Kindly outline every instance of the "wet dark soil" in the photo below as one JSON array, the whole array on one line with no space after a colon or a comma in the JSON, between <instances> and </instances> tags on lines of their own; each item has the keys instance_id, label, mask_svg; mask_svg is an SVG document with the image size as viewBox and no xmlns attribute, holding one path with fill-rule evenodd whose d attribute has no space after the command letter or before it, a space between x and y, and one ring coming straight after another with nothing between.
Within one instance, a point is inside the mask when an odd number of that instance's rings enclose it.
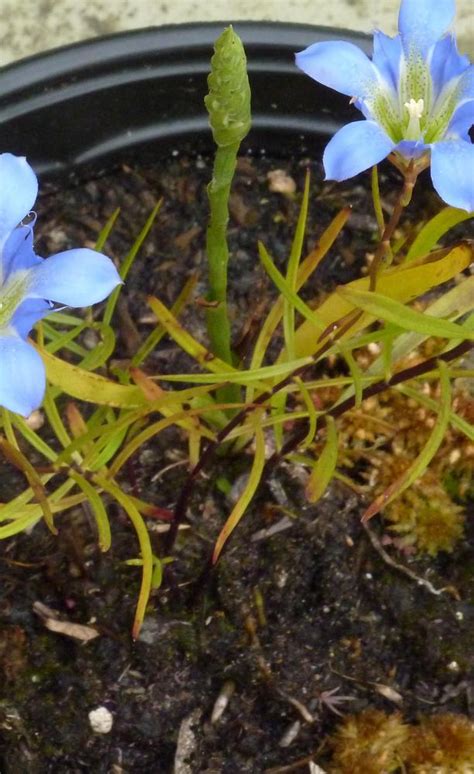
<instances>
[{"instance_id":1,"label":"wet dark soil","mask_svg":"<svg viewBox=\"0 0 474 774\"><path fill-rule=\"evenodd\" d=\"M364 504L354 492L337 482L316 506L306 504L297 468L283 466L264 484L209 582L197 589L191 582L198 577L231 506L232 491L226 495L215 482L224 478L234 487L248 468L250 451L237 458L219 459L197 485L189 515L189 529L183 531L165 587L153 594L139 641L131 641L130 630L139 584L139 572L124 562L138 554L135 537L127 518L115 507L109 506L114 540L108 554L99 553L93 523L87 509L71 511L61 518L56 538L40 523L30 534L13 537L0 545L0 770L3 774L61 772L132 772L225 773L262 772L315 756L324 765L323 740L339 723L337 712L356 712L370 706L390 711L400 708L408 719L438 711L474 714L472 634L474 619L474 563L472 522L455 552L428 559L394 555L395 559L432 584L431 590L384 563L359 523ZM177 157L148 168L125 167L62 192L43 195L38 210L39 251L45 255L74 246L93 244L106 217L119 205L123 210L107 249L116 260L122 259L159 196L165 197L162 211L131 273L117 320L120 358L129 356L153 324L145 298L150 292L172 305L189 274L201 272L198 294L204 294L205 185L211 172L207 160ZM258 264L256 242L260 237L280 266L284 265L300 200L298 194L271 192L267 173L278 166L302 189L306 163L241 159L232 204L231 310L236 338L249 311L271 304L272 291ZM314 165L307 249L312 247L333 215L345 204L353 204L355 213L308 291L310 296L359 275L377 235L365 186L360 183L343 187L322 183L321 169ZM186 447L180 433L171 430L143 449L125 472L123 486L163 508L172 508L184 479ZM32 606L38 601L54 609L62 619L96 628L100 635L87 643L47 630ZM167 339L146 363L152 373L193 367ZM105 735L92 733L88 713L103 705L113 716L113 729ZM0 501L10 498L22 484L21 478L0 462ZM196 336L203 337L203 310L198 304L189 307L185 321ZM396 190L396 177L387 169L382 181L389 207ZM421 189L419 203L428 212L438 206L434 195ZM160 553L159 521L149 521L155 552ZM212 715L215 703L221 692L229 699L218 720Z\"/></svg>"}]
</instances>

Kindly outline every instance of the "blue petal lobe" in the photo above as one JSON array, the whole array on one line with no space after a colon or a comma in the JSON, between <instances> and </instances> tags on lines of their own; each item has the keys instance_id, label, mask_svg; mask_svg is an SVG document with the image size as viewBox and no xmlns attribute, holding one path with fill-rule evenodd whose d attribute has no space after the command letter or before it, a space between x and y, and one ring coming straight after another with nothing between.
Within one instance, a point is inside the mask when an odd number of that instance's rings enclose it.
<instances>
[{"instance_id":1,"label":"blue petal lobe","mask_svg":"<svg viewBox=\"0 0 474 774\"><path fill-rule=\"evenodd\" d=\"M394 150L407 159L417 159L430 149L430 145L425 144L419 140L401 140L396 146Z\"/></svg>"},{"instance_id":2,"label":"blue petal lobe","mask_svg":"<svg viewBox=\"0 0 474 774\"><path fill-rule=\"evenodd\" d=\"M38 185L36 176L24 157L17 157L9 153L0 154L0 245L4 243L11 232L29 212L33 206L37 195ZM0 272L2 267L0 258Z\"/></svg>"},{"instance_id":3,"label":"blue petal lobe","mask_svg":"<svg viewBox=\"0 0 474 774\"><path fill-rule=\"evenodd\" d=\"M14 412L27 416L35 409L39 407L43 399L45 388L45 370L40 356L33 347L15 335L9 335L4 332L0 334L0 405Z\"/></svg>"},{"instance_id":4,"label":"blue petal lobe","mask_svg":"<svg viewBox=\"0 0 474 774\"><path fill-rule=\"evenodd\" d=\"M377 84L377 73L372 63L362 50L350 43L342 41L328 41L313 44L303 51L296 54L296 64L304 72L315 80L330 88L349 96L364 97L372 93Z\"/></svg>"},{"instance_id":5,"label":"blue petal lobe","mask_svg":"<svg viewBox=\"0 0 474 774\"><path fill-rule=\"evenodd\" d=\"M27 297L46 299L70 306L87 306L103 300L122 281L112 261L104 255L89 249L73 249L50 257L31 269Z\"/></svg>"},{"instance_id":6,"label":"blue petal lobe","mask_svg":"<svg viewBox=\"0 0 474 774\"><path fill-rule=\"evenodd\" d=\"M377 69L380 73L387 84L389 84L392 90L397 94L399 82L400 68L403 53L403 49L400 35L393 38L386 35L382 32L377 30L374 32L373 49L373 55L372 60Z\"/></svg>"},{"instance_id":7,"label":"blue petal lobe","mask_svg":"<svg viewBox=\"0 0 474 774\"><path fill-rule=\"evenodd\" d=\"M20 270L27 269L42 262L42 259L35 254L33 247L33 231L31 226L19 226L12 231L5 244L3 250L3 276L4 282L13 272Z\"/></svg>"},{"instance_id":8,"label":"blue petal lobe","mask_svg":"<svg viewBox=\"0 0 474 774\"><path fill-rule=\"evenodd\" d=\"M432 146L431 163L431 173L433 185L438 194L448 205L469 211L474 211L474 145L469 142L452 140L436 143Z\"/></svg>"},{"instance_id":9,"label":"blue petal lobe","mask_svg":"<svg viewBox=\"0 0 474 774\"><path fill-rule=\"evenodd\" d=\"M459 103L474 99L474 65L470 65L462 74L459 79L459 82L457 86Z\"/></svg>"},{"instance_id":10,"label":"blue petal lobe","mask_svg":"<svg viewBox=\"0 0 474 774\"><path fill-rule=\"evenodd\" d=\"M24 300L16 309L9 323L9 324L24 340L37 322L45 317L54 310L49 302L42 299L33 298Z\"/></svg>"},{"instance_id":11,"label":"blue petal lobe","mask_svg":"<svg viewBox=\"0 0 474 774\"><path fill-rule=\"evenodd\" d=\"M465 56L459 54L457 48L456 41L453 35L446 35L434 45L429 55L429 65L433 84L434 96L434 100L440 94L445 85L449 83L452 79L460 76L469 66L469 59Z\"/></svg>"},{"instance_id":12,"label":"blue petal lobe","mask_svg":"<svg viewBox=\"0 0 474 774\"><path fill-rule=\"evenodd\" d=\"M341 181L350 178L376 164L388 155L395 144L374 121L357 121L349 124L341 128L334 136L326 147L323 157L323 162L326 175L326 179Z\"/></svg>"},{"instance_id":13,"label":"blue petal lobe","mask_svg":"<svg viewBox=\"0 0 474 774\"><path fill-rule=\"evenodd\" d=\"M399 15L399 30L401 34L405 52L408 53L413 49L425 56L429 50L448 29L455 15L455 0L402 0Z\"/></svg>"},{"instance_id":14,"label":"blue petal lobe","mask_svg":"<svg viewBox=\"0 0 474 774\"><path fill-rule=\"evenodd\" d=\"M474 123L474 100L469 100L456 109L451 120L446 133L446 139L454 139L461 138L469 142L470 142L469 131Z\"/></svg>"}]
</instances>

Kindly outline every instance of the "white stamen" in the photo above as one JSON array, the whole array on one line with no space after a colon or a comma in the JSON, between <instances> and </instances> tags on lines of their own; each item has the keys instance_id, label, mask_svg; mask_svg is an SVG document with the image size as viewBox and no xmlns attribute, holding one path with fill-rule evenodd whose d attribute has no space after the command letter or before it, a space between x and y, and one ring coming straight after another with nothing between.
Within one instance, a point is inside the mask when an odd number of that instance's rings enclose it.
<instances>
[{"instance_id":1,"label":"white stamen","mask_svg":"<svg viewBox=\"0 0 474 774\"><path fill-rule=\"evenodd\" d=\"M412 98L403 105L407 109L409 116L409 120L407 128L405 132L405 139L410 140L416 140L420 139L421 132L420 125L420 120L423 114L424 108L424 101L421 97L418 101Z\"/></svg>"},{"instance_id":2,"label":"white stamen","mask_svg":"<svg viewBox=\"0 0 474 774\"><path fill-rule=\"evenodd\" d=\"M421 98L418 100L411 99L403 105L407 108L410 118L420 120L423 114L424 106L424 100Z\"/></svg>"}]
</instances>

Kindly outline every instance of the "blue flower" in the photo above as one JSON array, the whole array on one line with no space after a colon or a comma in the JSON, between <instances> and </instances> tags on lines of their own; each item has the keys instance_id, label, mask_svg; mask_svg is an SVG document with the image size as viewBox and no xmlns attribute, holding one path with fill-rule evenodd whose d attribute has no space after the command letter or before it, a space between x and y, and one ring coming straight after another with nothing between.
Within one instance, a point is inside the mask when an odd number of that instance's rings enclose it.
<instances>
[{"instance_id":1,"label":"blue flower","mask_svg":"<svg viewBox=\"0 0 474 774\"><path fill-rule=\"evenodd\" d=\"M474 147L470 140L469 131L474 121L474 68L466 57L459 55L453 35L445 33L454 18L455 0L402 0L399 15L399 35L393 38L375 31L372 62L359 48L348 42L336 41L316 43L296 55L296 64L316 81L349 96L367 120L348 124L338 131L328 144L323 157L326 179L345 180L374 165L390 154L396 165L403 169L412 160L422 170L431 160L431 174L434 187L443 200L453 206L470 211L474 210Z\"/></svg>"},{"instance_id":2,"label":"blue flower","mask_svg":"<svg viewBox=\"0 0 474 774\"><path fill-rule=\"evenodd\" d=\"M0 405L25 416L40 405L45 392L45 371L40 355L27 341L28 334L37 321L54 311L53 304L76 306L90 305L104 299L121 281L113 263L105 256L90 249L76 249L60 253L44 260L35 254L33 247L33 228L20 223L29 213L36 199L38 188L36 176L25 159L6 153L0 156Z\"/></svg>"}]
</instances>

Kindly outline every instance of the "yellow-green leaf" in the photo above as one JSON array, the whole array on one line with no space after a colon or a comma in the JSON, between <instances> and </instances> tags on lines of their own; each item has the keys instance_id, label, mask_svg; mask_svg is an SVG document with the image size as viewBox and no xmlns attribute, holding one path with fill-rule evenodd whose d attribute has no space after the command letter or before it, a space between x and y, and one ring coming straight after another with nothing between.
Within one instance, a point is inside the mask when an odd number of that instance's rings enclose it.
<instances>
[{"instance_id":1,"label":"yellow-green leaf","mask_svg":"<svg viewBox=\"0 0 474 774\"><path fill-rule=\"evenodd\" d=\"M219 535L214 548L212 559L212 564L216 563L227 540L238 524L253 497L260 482L264 467L265 461L265 442L263 430L260 424L261 416L262 412L257 410L252 418L252 423L255 435L255 447L253 463L249 477L244 489Z\"/></svg>"},{"instance_id":2,"label":"yellow-green leaf","mask_svg":"<svg viewBox=\"0 0 474 774\"><path fill-rule=\"evenodd\" d=\"M324 493L334 475L338 456L338 437L335 420L330 416L326 416L327 432L326 441L322 451L313 468L306 486L306 496L309 502L314 503L318 501Z\"/></svg>"},{"instance_id":3,"label":"yellow-green leaf","mask_svg":"<svg viewBox=\"0 0 474 774\"><path fill-rule=\"evenodd\" d=\"M468 267L472 259L473 249L465 243L449 251L443 250L435 253L419 263L392 267L378 277L377 292L402 303L407 303L437 286L448 281ZM353 310L352 304L335 290L316 310L317 315L328 329ZM321 328L305 320L296 332L295 345L297 358L314 354L320 346L318 339ZM341 337L341 341L370 325L374 320L374 316L365 312L345 335ZM354 290L366 291L369 287L369 278L363 278L350 283L344 287Z\"/></svg>"},{"instance_id":4,"label":"yellow-green leaf","mask_svg":"<svg viewBox=\"0 0 474 774\"><path fill-rule=\"evenodd\" d=\"M464 221L473 217L472 213L452 207L446 207L438 213L424 225L413 242L406 256L405 263L413 261L430 252L442 236L453 227Z\"/></svg>"},{"instance_id":5,"label":"yellow-green leaf","mask_svg":"<svg viewBox=\"0 0 474 774\"><path fill-rule=\"evenodd\" d=\"M404 473L395 480L367 509L363 515L362 519L365 523L383 508L415 482L424 473L440 446L444 438L451 414L451 399L452 391L448 365L440 360L438 362L441 392L437 419L433 429L424 447L417 458Z\"/></svg>"},{"instance_id":6,"label":"yellow-green leaf","mask_svg":"<svg viewBox=\"0 0 474 774\"><path fill-rule=\"evenodd\" d=\"M135 386L121 385L95 373L87 371L64 361L47 352L44 348L37 347L45 365L47 377L50 383L72 397L99 405L105 405L122 408L138 407L147 403L146 399L141 389Z\"/></svg>"},{"instance_id":7,"label":"yellow-green leaf","mask_svg":"<svg viewBox=\"0 0 474 774\"><path fill-rule=\"evenodd\" d=\"M406 330L412 331L431 336L436 336L451 339L462 339L474 340L474 332L468 331L461 325L426 314L415 310L378 292L362 291L343 286L338 288L338 293L356 307L361 309L378 319L386 321Z\"/></svg>"}]
</instances>

